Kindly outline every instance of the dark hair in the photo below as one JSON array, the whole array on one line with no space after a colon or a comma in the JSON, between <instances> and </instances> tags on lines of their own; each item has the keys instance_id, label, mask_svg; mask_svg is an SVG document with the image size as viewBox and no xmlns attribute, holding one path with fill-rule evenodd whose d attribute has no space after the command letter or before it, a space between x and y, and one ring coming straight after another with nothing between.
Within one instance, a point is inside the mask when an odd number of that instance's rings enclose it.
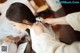
<instances>
[{"instance_id":1,"label":"dark hair","mask_svg":"<svg viewBox=\"0 0 80 53\"><path fill-rule=\"evenodd\" d=\"M36 18L35 17L32 13L30 9L25 5L21 3L16 2L16 3L11 4L6 13L6 16L9 20L21 23L23 23L23 20L26 20L30 22L31 23L32 23L36 22Z\"/></svg>"}]
</instances>

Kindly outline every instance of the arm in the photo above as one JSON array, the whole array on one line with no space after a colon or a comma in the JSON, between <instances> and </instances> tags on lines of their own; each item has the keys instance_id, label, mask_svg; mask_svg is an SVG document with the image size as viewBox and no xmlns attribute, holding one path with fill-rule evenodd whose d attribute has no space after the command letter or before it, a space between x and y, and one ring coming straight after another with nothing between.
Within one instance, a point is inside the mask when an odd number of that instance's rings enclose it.
<instances>
[{"instance_id":1,"label":"arm","mask_svg":"<svg viewBox=\"0 0 80 53\"><path fill-rule=\"evenodd\" d=\"M55 18L49 18L44 20L44 23L46 23L50 24L54 26L55 25L59 25L57 24L62 25L69 25L75 30L80 31L80 12L78 12L69 14L68 15L63 17L57 18L53 19Z\"/></svg>"},{"instance_id":2,"label":"arm","mask_svg":"<svg viewBox=\"0 0 80 53\"><path fill-rule=\"evenodd\" d=\"M11 36L5 36L7 37L3 40L6 41L11 42L15 42L16 43L20 41L20 37L19 36L15 37L14 37L10 35Z\"/></svg>"}]
</instances>

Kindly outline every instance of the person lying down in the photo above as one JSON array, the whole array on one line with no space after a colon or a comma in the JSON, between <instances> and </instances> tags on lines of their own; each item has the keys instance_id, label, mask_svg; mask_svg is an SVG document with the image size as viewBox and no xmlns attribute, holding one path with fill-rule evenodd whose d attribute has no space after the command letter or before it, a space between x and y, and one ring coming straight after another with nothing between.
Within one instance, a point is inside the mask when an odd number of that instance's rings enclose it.
<instances>
[{"instance_id":1,"label":"person lying down","mask_svg":"<svg viewBox=\"0 0 80 53\"><path fill-rule=\"evenodd\" d=\"M2 46L3 44L7 44L7 43L13 44L15 46L14 52L11 52L11 53L15 53L17 48L15 43L19 43L20 40L25 37L25 35L28 35L26 37L31 38L29 36L30 35L30 32L29 29L30 29L30 27L32 26L32 24L36 22L36 19L35 16L32 13L31 10L27 6L21 3L17 2L10 5L10 7L8 9L6 13L6 16L7 18L6 18L10 25L10 23L15 30L12 29L11 30L8 30L8 29L10 29L10 26L8 27L8 25L6 27L9 28L7 29L8 31L5 32L4 30L5 28L3 29L3 31L5 34L3 36L6 36L6 38L3 39L4 41L2 42ZM0 28L2 28L3 26L1 27ZM17 32L15 32L17 30ZM28 41L30 41L30 39ZM10 53L9 51L8 53ZM2 33L0 32L2 34ZM23 34L23 33L25 33ZM16 34L18 34L16 35ZM5 26L4 26L5 27ZM13 31L12 30L13 30ZM13 31L14 31L14 32ZM7 33L8 32L8 33ZM11 32L12 32L12 33ZM11 51L12 51L12 50Z\"/></svg>"},{"instance_id":2,"label":"person lying down","mask_svg":"<svg viewBox=\"0 0 80 53\"><path fill-rule=\"evenodd\" d=\"M6 13L6 17L7 19L10 23L11 24L13 25L16 30L24 31L28 33L28 35L32 34L30 32L31 27L32 28L33 23L37 22L36 21L36 20L40 23L42 23L38 21L41 21L35 17L32 13L30 9L25 5L21 3L17 2L12 4L11 4ZM5 40L8 42L10 42L15 45L14 42L16 42L16 43L20 40L21 40L22 37L24 37L24 35L14 37L14 35L12 36L7 36ZM48 30L47 32L52 34L54 34L54 32L51 33L52 29L51 28L47 28L43 27L47 30L50 29L50 32ZM28 40L31 42L33 40ZM43 23L42 25L44 26ZM11 35L11 34L10 33L10 35ZM34 36L34 38L35 38L35 37Z\"/></svg>"},{"instance_id":3,"label":"person lying down","mask_svg":"<svg viewBox=\"0 0 80 53\"><path fill-rule=\"evenodd\" d=\"M6 32L6 35L9 35L5 37L7 38L5 38L3 44L5 44L9 43L14 45L15 47L15 49L13 53L15 53L15 52L17 48L15 43L17 43L24 37L26 36L24 35L29 35L27 37L29 38L28 41L31 41L29 36L30 34L30 30L29 30L32 26L34 22L35 24L36 20L40 21L41 20L37 19L36 18L32 13L30 9L25 5L21 3L18 2L11 4L6 13L6 18L10 25L11 24L15 30L14 31L18 30L16 31L19 31L17 33L20 33L16 35L17 34L12 34L15 33L17 32L9 33L7 34ZM26 34L21 33L23 32ZM10 28L10 27L11 26L7 27ZM10 32L12 30L11 28ZM9 51L8 53L10 53Z\"/></svg>"},{"instance_id":4,"label":"person lying down","mask_svg":"<svg viewBox=\"0 0 80 53\"><path fill-rule=\"evenodd\" d=\"M12 4L11 4L6 13L6 17L9 22L13 25L15 29L22 31L26 31L28 34L29 36L30 34L29 28L30 29L32 27L33 23L37 22L35 21L40 21L44 19L40 18L40 19L35 17L32 13L30 9L25 5L21 3L17 2ZM12 41L8 39L8 38L15 39L16 37L14 38L15 37L9 36L7 38L9 41L14 42L16 42L12 40ZM19 38L19 36L17 37L18 38ZM20 38L21 38L22 37L20 37Z\"/></svg>"}]
</instances>

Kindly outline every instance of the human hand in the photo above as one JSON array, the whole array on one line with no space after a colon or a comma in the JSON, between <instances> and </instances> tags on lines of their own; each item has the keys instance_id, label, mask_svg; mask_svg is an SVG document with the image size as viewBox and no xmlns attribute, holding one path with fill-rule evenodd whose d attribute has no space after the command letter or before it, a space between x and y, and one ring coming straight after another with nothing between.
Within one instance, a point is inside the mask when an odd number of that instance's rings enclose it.
<instances>
[{"instance_id":1,"label":"human hand","mask_svg":"<svg viewBox=\"0 0 80 53\"><path fill-rule=\"evenodd\" d=\"M16 37L14 37L14 42L17 43L20 41L20 37L18 36Z\"/></svg>"},{"instance_id":2,"label":"human hand","mask_svg":"<svg viewBox=\"0 0 80 53\"><path fill-rule=\"evenodd\" d=\"M6 39L5 37L4 41L9 42L15 42L13 37L10 35L11 36L6 36Z\"/></svg>"},{"instance_id":3,"label":"human hand","mask_svg":"<svg viewBox=\"0 0 80 53\"><path fill-rule=\"evenodd\" d=\"M6 39L5 37L4 41L11 42L17 43L20 39L20 37L19 36L15 37L14 37L10 35L11 36L6 36Z\"/></svg>"},{"instance_id":4,"label":"human hand","mask_svg":"<svg viewBox=\"0 0 80 53\"><path fill-rule=\"evenodd\" d=\"M65 17L62 17L58 18L50 18L44 19L43 23L47 23L53 26L58 25L69 25L67 22Z\"/></svg>"},{"instance_id":5,"label":"human hand","mask_svg":"<svg viewBox=\"0 0 80 53\"><path fill-rule=\"evenodd\" d=\"M39 23L34 23L32 27L33 27L34 32L38 35L39 35L44 32L44 30L41 24Z\"/></svg>"},{"instance_id":6,"label":"human hand","mask_svg":"<svg viewBox=\"0 0 80 53\"><path fill-rule=\"evenodd\" d=\"M56 19L52 18L46 18L48 19L44 19L43 23L45 24L56 25L57 25L57 21L58 22Z\"/></svg>"}]
</instances>

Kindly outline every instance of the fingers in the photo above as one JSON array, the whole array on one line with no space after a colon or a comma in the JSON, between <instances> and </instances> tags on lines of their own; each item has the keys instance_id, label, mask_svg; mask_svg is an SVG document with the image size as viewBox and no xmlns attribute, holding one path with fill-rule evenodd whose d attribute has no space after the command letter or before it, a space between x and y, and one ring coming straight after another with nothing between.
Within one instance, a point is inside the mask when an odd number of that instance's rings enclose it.
<instances>
[{"instance_id":1,"label":"fingers","mask_svg":"<svg viewBox=\"0 0 80 53\"><path fill-rule=\"evenodd\" d=\"M40 24L38 23L34 23L32 27L33 27L34 31L36 29L38 29L40 28Z\"/></svg>"},{"instance_id":2,"label":"fingers","mask_svg":"<svg viewBox=\"0 0 80 53\"><path fill-rule=\"evenodd\" d=\"M7 42L11 42L15 43L15 41L10 39L6 39L5 41Z\"/></svg>"},{"instance_id":3,"label":"fingers","mask_svg":"<svg viewBox=\"0 0 80 53\"><path fill-rule=\"evenodd\" d=\"M4 40L4 41L9 42L15 42L15 41L14 37L10 36L7 36Z\"/></svg>"},{"instance_id":4,"label":"fingers","mask_svg":"<svg viewBox=\"0 0 80 53\"><path fill-rule=\"evenodd\" d=\"M13 38L15 39L14 40L16 43L20 41L20 37L18 36Z\"/></svg>"},{"instance_id":5,"label":"fingers","mask_svg":"<svg viewBox=\"0 0 80 53\"><path fill-rule=\"evenodd\" d=\"M42 25L38 22L37 22L33 24L33 27L42 27Z\"/></svg>"},{"instance_id":6,"label":"fingers","mask_svg":"<svg viewBox=\"0 0 80 53\"><path fill-rule=\"evenodd\" d=\"M15 41L11 39L6 38L4 41L9 42L13 42L14 44Z\"/></svg>"},{"instance_id":7,"label":"fingers","mask_svg":"<svg viewBox=\"0 0 80 53\"><path fill-rule=\"evenodd\" d=\"M48 19L44 19L43 22L44 23L48 23Z\"/></svg>"},{"instance_id":8,"label":"fingers","mask_svg":"<svg viewBox=\"0 0 80 53\"><path fill-rule=\"evenodd\" d=\"M34 23L32 27L34 31L37 35L39 35L44 32L43 26L39 23Z\"/></svg>"},{"instance_id":9,"label":"fingers","mask_svg":"<svg viewBox=\"0 0 80 53\"><path fill-rule=\"evenodd\" d=\"M53 18L46 18L48 19L44 19L43 22L43 23L52 24L54 20Z\"/></svg>"}]
</instances>

